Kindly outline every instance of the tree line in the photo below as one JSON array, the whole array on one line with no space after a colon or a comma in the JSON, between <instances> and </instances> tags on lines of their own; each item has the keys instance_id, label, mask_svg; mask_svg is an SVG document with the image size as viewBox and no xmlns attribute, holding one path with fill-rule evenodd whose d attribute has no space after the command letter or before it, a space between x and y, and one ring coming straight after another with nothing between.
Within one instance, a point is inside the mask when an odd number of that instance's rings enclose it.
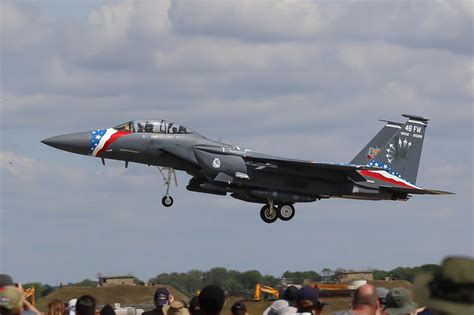
<instances>
[{"instance_id":1,"label":"tree line","mask_svg":"<svg viewBox=\"0 0 474 315\"><path fill-rule=\"evenodd\" d=\"M231 292L250 290L255 289L256 284L259 283L271 286L275 286L280 283L281 278L285 278L290 279L292 283L301 283L305 280L320 281L321 277L318 273L313 271L295 272L286 271L281 277L277 277L270 275L262 275L258 270L252 270L241 272L220 267L216 267L204 272L197 270L192 270L185 273L163 273L158 275L150 280L151 283L169 285L174 287L186 294L190 295L194 294L196 290L210 284L214 284L220 286L226 291Z\"/></svg>"}]
</instances>

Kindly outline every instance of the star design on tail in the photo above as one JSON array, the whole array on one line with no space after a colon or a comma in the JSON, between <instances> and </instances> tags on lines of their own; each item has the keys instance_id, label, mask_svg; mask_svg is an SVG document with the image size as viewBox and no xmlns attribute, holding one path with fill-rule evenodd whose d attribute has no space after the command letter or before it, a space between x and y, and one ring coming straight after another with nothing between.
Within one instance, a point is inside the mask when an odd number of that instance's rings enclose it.
<instances>
[{"instance_id":1,"label":"star design on tail","mask_svg":"<svg viewBox=\"0 0 474 315\"><path fill-rule=\"evenodd\" d=\"M407 138L402 139L401 137L395 137L389 144L389 148L386 149L387 155L386 153L386 157L389 163L391 163L395 159L407 159L407 153L412 144Z\"/></svg>"}]
</instances>

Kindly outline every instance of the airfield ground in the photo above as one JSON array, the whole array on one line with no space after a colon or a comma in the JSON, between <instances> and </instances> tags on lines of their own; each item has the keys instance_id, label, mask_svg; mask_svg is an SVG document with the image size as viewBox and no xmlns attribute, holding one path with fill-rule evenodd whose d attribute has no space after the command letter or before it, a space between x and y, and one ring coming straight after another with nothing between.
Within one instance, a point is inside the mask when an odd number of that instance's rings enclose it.
<instances>
[{"instance_id":1,"label":"airfield ground","mask_svg":"<svg viewBox=\"0 0 474 315\"><path fill-rule=\"evenodd\" d=\"M143 308L151 308L153 304L153 294L157 287L117 285L108 287L67 287L55 291L46 297L38 301L37 306L41 311L45 311L48 303L54 299L58 299L65 302L85 294L93 295L96 298L99 305L119 303L123 306L134 305ZM335 297L333 298L324 298L324 302L329 303L325 308L323 314L330 314L333 312L348 309L351 301L351 297ZM260 315L272 303L267 301L253 302L249 301L244 303L246 304L250 315ZM369 281L371 284L388 288L399 287L403 287L411 291L412 287L412 283L405 281L392 281L388 282L382 281ZM231 297L227 300L222 315L230 315L230 308L233 303L242 299L238 297ZM172 287L166 286L177 299L189 299L184 294Z\"/></svg>"}]
</instances>

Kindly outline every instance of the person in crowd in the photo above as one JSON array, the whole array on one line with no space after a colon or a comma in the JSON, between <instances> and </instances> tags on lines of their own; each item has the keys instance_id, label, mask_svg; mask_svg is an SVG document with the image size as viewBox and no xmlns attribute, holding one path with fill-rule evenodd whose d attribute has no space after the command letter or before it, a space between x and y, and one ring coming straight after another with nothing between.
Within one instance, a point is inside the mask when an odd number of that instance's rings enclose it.
<instances>
[{"instance_id":1,"label":"person in crowd","mask_svg":"<svg viewBox=\"0 0 474 315\"><path fill-rule=\"evenodd\" d=\"M195 296L190 300L189 305L189 311L191 315L201 315L199 303L199 298L196 296Z\"/></svg>"},{"instance_id":2,"label":"person in crowd","mask_svg":"<svg viewBox=\"0 0 474 315\"><path fill-rule=\"evenodd\" d=\"M287 300L281 299L282 300L277 300L273 302L267 310L264 311L268 312L264 315L289 315L296 314L296 308L289 306L289 304Z\"/></svg>"},{"instance_id":3,"label":"person in crowd","mask_svg":"<svg viewBox=\"0 0 474 315\"><path fill-rule=\"evenodd\" d=\"M70 315L76 315L76 311L75 310L77 300L75 297L74 299L70 299L67 304L67 314Z\"/></svg>"},{"instance_id":4,"label":"person in crowd","mask_svg":"<svg viewBox=\"0 0 474 315\"><path fill-rule=\"evenodd\" d=\"M290 311L293 310L296 314L297 306L297 300L296 300L298 292L298 288L295 286L292 285L287 287L282 296L284 300L288 301L290 309Z\"/></svg>"},{"instance_id":5,"label":"person in crowd","mask_svg":"<svg viewBox=\"0 0 474 315\"><path fill-rule=\"evenodd\" d=\"M57 299L55 299L49 303L48 304L48 308L46 312L45 311L45 315L66 315L66 310L65 306L63 302Z\"/></svg>"},{"instance_id":6,"label":"person in crowd","mask_svg":"<svg viewBox=\"0 0 474 315\"><path fill-rule=\"evenodd\" d=\"M108 304L107 304L101 309L100 314L101 315L116 315L116 313L112 306Z\"/></svg>"},{"instance_id":7,"label":"person in crowd","mask_svg":"<svg viewBox=\"0 0 474 315\"><path fill-rule=\"evenodd\" d=\"M89 295L84 295L78 298L76 303L75 308L76 315L95 315L96 309L96 302L95 298Z\"/></svg>"},{"instance_id":8,"label":"person in crowd","mask_svg":"<svg viewBox=\"0 0 474 315\"><path fill-rule=\"evenodd\" d=\"M39 315L41 314L28 300L24 298L24 291L23 287L21 283L15 284L11 276L7 274L0 274L0 288L9 288L7 291L11 293L15 291L10 290L13 288L20 293L22 297L22 301L21 314L26 315Z\"/></svg>"},{"instance_id":9,"label":"person in crowd","mask_svg":"<svg viewBox=\"0 0 474 315\"><path fill-rule=\"evenodd\" d=\"M426 306L426 309L418 313L421 314L446 315L470 315L474 314L474 259L467 257L446 257L443 261L438 271L434 273L423 273L416 275L414 283L414 289L416 301L421 305Z\"/></svg>"},{"instance_id":10,"label":"person in crowd","mask_svg":"<svg viewBox=\"0 0 474 315\"><path fill-rule=\"evenodd\" d=\"M318 315L322 313L322 310L324 305L319 299L318 294L318 290L312 286L307 285L299 289L296 299L298 308L298 313L309 313L314 315Z\"/></svg>"},{"instance_id":11,"label":"person in crowd","mask_svg":"<svg viewBox=\"0 0 474 315\"><path fill-rule=\"evenodd\" d=\"M399 287L390 289L386 299L386 305L384 311L389 315L395 315L416 314L417 304L412 301L409 292L405 288Z\"/></svg>"},{"instance_id":12,"label":"person in crowd","mask_svg":"<svg viewBox=\"0 0 474 315\"><path fill-rule=\"evenodd\" d=\"M163 315L163 307L170 304L170 303L174 301L174 299L167 288L163 287L158 287L160 288L157 288L154 294L154 299L155 309L143 313L142 315Z\"/></svg>"},{"instance_id":13,"label":"person in crowd","mask_svg":"<svg viewBox=\"0 0 474 315\"><path fill-rule=\"evenodd\" d=\"M224 291L219 287L214 285L210 285L203 288L200 293L198 298L201 312L202 315L219 315L223 308L225 300L225 295Z\"/></svg>"},{"instance_id":14,"label":"person in crowd","mask_svg":"<svg viewBox=\"0 0 474 315\"><path fill-rule=\"evenodd\" d=\"M376 291L380 305L381 309L384 309L386 304L386 298L389 292L389 291L387 288L383 287L378 287L377 286Z\"/></svg>"},{"instance_id":15,"label":"person in crowd","mask_svg":"<svg viewBox=\"0 0 474 315\"><path fill-rule=\"evenodd\" d=\"M246 305L241 301L236 301L231 307L231 314L234 315L249 315L249 313L247 311Z\"/></svg>"},{"instance_id":16,"label":"person in crowd","mask_svg":"<svg viewBox=\"0 0 474 315\"><path fill-rule=\"evenodd\" d=\"M21 292L15 287L10 285L0 287L0 315L23 315L23 306L25 298Z\"/></svg>"},{"instance_id":17,"label":"person in crowd","mask_svg":"<svg viewBox=\"0 0 474 315\"><path fill-rule=\"evenodd\" d=\"M376 288L374 286L367 284L361 286L355 291L352 303L352 313L355 315L377 315L382 314L381 308Z\"/></svg>"},{"instance_id":18,"label":"person in crowd","mask_svg":"<svg viewBox=\"0 0 474 315\"><path fill-rule=\"evenodd\" d=\"M190 315L190 313L187 307L185 302L177 300L176 300L167 305L163 306L163 311L164 315Z\"/></svg>"},{"instance_id":19,"label":"person in crowd","mask_svg":"<svg viewBox=\"0 0 474 315\"><path fill-rule=\"evenodd\" d=\"M273 310L272 314L291 314L297 312L297 303L296 299L298 292L298 288L294 286L288 286L281 294L282 299L274 301L270 306L266 308L262 315L268 315L273 306ZM277 302L281 300L283 302Z\"/></svg>"}]
</instances>

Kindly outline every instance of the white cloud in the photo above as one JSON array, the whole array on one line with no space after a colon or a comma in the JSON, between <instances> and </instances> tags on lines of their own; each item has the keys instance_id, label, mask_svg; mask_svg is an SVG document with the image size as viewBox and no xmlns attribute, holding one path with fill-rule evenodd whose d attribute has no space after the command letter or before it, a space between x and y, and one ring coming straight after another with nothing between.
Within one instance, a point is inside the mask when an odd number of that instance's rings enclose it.
<instances>
[{"instance_id":1,"label":"white cloud","mask_svg":"<svg viewBox=\"0 0 474 315\"><path fill-rule=\"evenodd\" d=\"M50 35L52 31L50 20L41 17L36 10L24 4L17 4L12 1L7 0L0 3L1 13L1 19L0 23L2 30L1 29L2 52L13 53L19 53L23 51L31 49L37 45L40 45L42 41Z\"/></svg>"},{"instance_id":2,"label":"white cloud","mask_svg":"<svg viewBox=\"0 0 474 315\"><path fill-rule=\"evenodd\" d=\"M232 2L225 1L219 2L193 1L174 1L169 14L174 29L182 34L193 35L232 37L256 41L287 39L304 39L320 33L324 23L324 17L320 12L318 4L313 1L277 0L265 1L246 1Z\"/></svg>"}]
</instances>

